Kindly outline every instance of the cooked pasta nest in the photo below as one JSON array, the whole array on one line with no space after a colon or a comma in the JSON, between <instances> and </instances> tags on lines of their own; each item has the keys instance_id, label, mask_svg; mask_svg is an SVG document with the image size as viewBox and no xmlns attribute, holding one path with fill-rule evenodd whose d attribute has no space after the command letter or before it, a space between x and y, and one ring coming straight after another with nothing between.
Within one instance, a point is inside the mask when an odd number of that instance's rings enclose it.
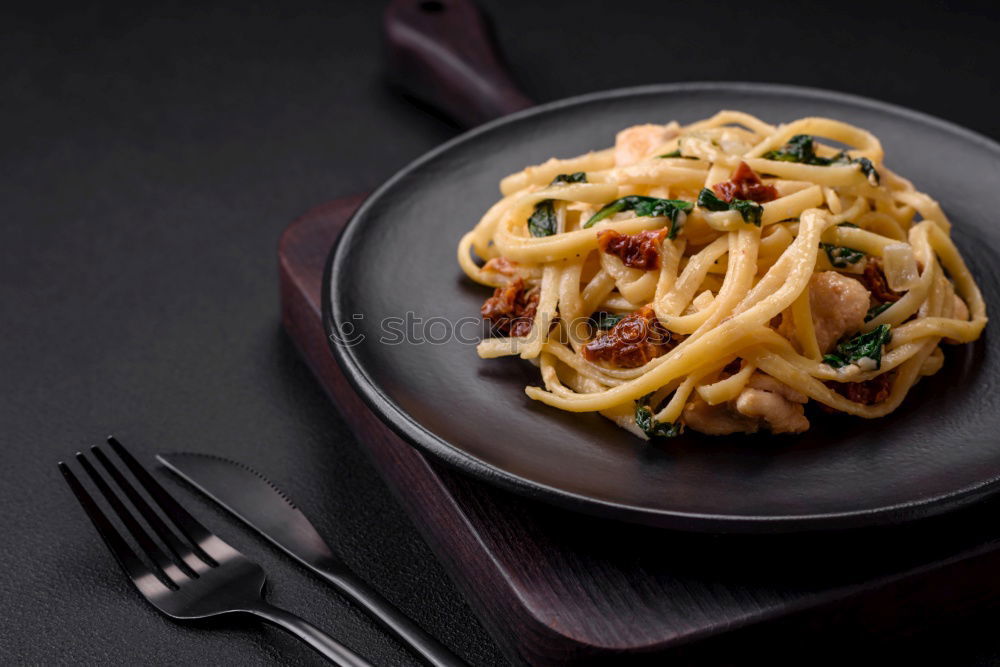
<instances>
[{"instance_id":1,"label":"cooked pasta nest","mask_svg":"<svg viewBox=\"0 0 1000 667\"><path fill-rule=\"evenodd\" d=\"M951 223L935 200L886 167L880 140L862 128L815 116L775 126L742 112L724 111L693 124L640 125L619 131L614 147L526 168L500 181L502 197L458 243L458 263L469 278L495 290L482 309L494 332L476 347L482 359L516 354L539 365L543 387L526 387L529 397L568 412L598 412L642 438L673 437L687 428L712 434L766 430L776 433L802 432L810 427L804 405L813 401L828 410L871 419L894 411L920 377L936 373L943 364L942 343L969 343L979 337L988 319L982 295L950 236Z\"/></svg>"}]
</instances>

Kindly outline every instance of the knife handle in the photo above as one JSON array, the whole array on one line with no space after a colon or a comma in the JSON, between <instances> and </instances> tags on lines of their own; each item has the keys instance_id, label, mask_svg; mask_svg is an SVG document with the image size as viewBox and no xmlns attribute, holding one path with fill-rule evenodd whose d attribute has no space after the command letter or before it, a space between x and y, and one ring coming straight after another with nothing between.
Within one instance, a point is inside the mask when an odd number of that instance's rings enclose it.
<instances>
[{"instance_id":1,"label":"knife handle","mask_svg":"<svg viewBox=\"0 0 1000 667\"><path fill-rule=\"evenodd\" d=\"M435 667L466 667L466 663L456 656L447 648L419 627L367 583L342 567L310 564L309 567L343 593L360 605L400 640L431 665Z\"/></svg>"},{"instance_id":2,"label":"knife handle","mask_svg":"<svg viewBox=\"0 0 1000 667\"><path fill-rule=\"evenodd\" d=\"M464 127L471 127L534 105L532 101L516 86L500 53L487 18L471 0L392 0L385 11L383 25L390 81L409 95L443 112Z\"/></svg>"}]
</instances>

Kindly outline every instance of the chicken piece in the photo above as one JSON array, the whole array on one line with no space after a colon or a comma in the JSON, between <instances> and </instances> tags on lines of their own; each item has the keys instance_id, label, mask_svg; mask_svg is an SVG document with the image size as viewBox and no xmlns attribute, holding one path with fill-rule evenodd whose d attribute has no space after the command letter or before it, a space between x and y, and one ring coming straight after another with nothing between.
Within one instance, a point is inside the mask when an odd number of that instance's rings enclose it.
<instances>
[{"instance_id":1,"label":"chicken piece","mask_svg":"<svg viewBox=\"0 0 1000 667\"><path fill-rule=\"evenodd\" d=\"M747 386L734 401L711 406L698 395L684 407L683 420L689 428L710 435L724 435L738 432L753 433L764 427L774 433L799 433L807 430L810 424L804 413L804 405L808 397L767 375L757 372L751 376Z\"/></svg>"},{"instance_id":2,"label":"chicken piece","mask_svg":"<svg viewBox=\"0 0 1000 667\"><path fill-rule=\"evenodd\" d=\"M718 137L717 141L723 151L731 155L744 155L757 141L748 138L749 133L744 130L729 127L724 129Z\"/></svg>"},{"instance_id":3,"label":"chicken piece","mask_svg":"<svg viewBox=\"0 0 1000 667\"><path fill-rule=\"evenodd\" d=\"M750 378L746 386L778 394L792 402L804 404L808 401L808 397L800 392L794 389L770 376L760 372L755 372Z\"/></svg>"},{"instance_id":4,"label":"chicken piece","mask_svg":"<svg viewBox=\"0 0 1000 667\"><path fill-rule=\"evenodd\" d=\"M844 335L858 331L864 323L864 319L869 307L870 295L867 289L858 281L842 275L834 270L814 274L810 279L809 290L810 307L818 346L822 353L829 352ZM778 332L790 340L795 341L795 330L793 318L789 309L782 314L781 322L777 328Z\"/></svg>"},{"instance_id":5,"label":"chicken piece","mask_svg":"<svg viewBox=\"0 0 1000 667\"><path fill-rule=\"evenodd\" d=\"M632 165L650 156L651 152L666 141L676 136L679 132L679 127L675 121L667 125L661 125L649 124L632 126L621 131L616 135L615 150L615 166L620 167Z\"/></svg>"},{"instance_id":6,"label":"chicken piece","mask_svg":"<svg viewBox=\"0 0 1000 667\"><path fill-rule=\"evenodd\" d=\"M808 420L804 415L804 408L802 403L790 401L781 394L749 387L743 390L735 401L735 408L740 414L763 421L769 430L773 433L797 433L807 431L810 425Z\"/></svg>"},{"instance_id":7,"label":"chicken piece","mask_svg":"<svg viewBox=\"0 0 1000 667\"><path fill-rule=\"evenodd\" d=\"M683 408L682 420L688 428L707 435L726 435L734 433L755 433L759 427L759 421L735 412L728 403L721 403L717 405L710 405L698 395Z\"/></svg>"}]
</instances>

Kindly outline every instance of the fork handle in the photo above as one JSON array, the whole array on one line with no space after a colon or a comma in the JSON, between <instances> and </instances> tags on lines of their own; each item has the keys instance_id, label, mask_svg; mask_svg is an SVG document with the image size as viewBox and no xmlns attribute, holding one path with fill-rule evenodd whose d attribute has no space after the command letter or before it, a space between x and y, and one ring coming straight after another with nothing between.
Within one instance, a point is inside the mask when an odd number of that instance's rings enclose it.
<instances>
[{"instance_id":1,"label":"fork handle","mask_svg":"<svg viewBox=\"0 0 1000 667\"><path fill-rule=\"evenodd\" d=\"M246 608L245 611L275 625L299 638L331 662L342 667L372 667L371 664L318 628L296 615L261 600L253 606Z\"/></svg>"}]
</instances>

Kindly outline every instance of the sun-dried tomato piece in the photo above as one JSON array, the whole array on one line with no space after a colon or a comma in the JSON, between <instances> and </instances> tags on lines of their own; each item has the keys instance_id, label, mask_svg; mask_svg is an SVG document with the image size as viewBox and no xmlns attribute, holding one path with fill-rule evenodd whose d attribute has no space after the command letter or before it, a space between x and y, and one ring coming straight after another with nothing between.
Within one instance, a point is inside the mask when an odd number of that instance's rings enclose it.
<instances>
[{"instance_id":1,"label":"sun-dried tomato piece","mask_svg":"<svg viewBox=\"0 0 1000 667\"><path fill-rule=\"evenodd\" d=\"M537 289L526 290L522 279L518 277L508 285L496 288L493 295L486 300L481 308L482 317L492 323L494 330L498 333L513 336L524 336L528 334L532 327L538 305L539 293Z\"/></svg>"},{"instance_id":2,"label":"sun-dried tomato piece","mask_svg":"<svg viewBox=\"0 0 1000 667\"><path fill-rule=\"evenodd\" d=\"M736 199L753 201L759 203L764 203L777 199L778 193L774 186L763 184L757 174L745 162L741 162L732 175L730 180L713 185L713 190L720 198L729 203Z\"/></svg>"},{"instance_id":3,"label":"sun-dried tomato piece","mask_svg":"<svg viewBox=\"0 0 1000 667\"><path fill-rule=\"evenodd\" d=\"M883 272L879 258L869 258L865 266L863 277L863 281L866 286L874 297L881 302L895 302L899 300L902 295L892 290L888 286L887 281Z\"/></svg>"},{"instance_id":4,"label":"sun-dried tomato piece","mask_svg":"<svg viewBox=\"0 0 1000 667\"><path fill-rule=\"evenodd\" d=\"M826 384L850 401L867 405L873 405L882 402L888 398L891 392L892 378L890 373L884 373L869 380L861 382L827 382Z\"/></svg>"},{"instance_id":5,"label":"sun-dried tomato piece","mask_svg":"<svg viewBox=\"0 0 1000 667\"><path fill-rule=\"evenodd\" d=\"M648 305L622 319L607 332L598 336L583 347L582 355L591 362L606 361L620 368L633 368L641 366L649 361L666 353L671 347L671 334L659 322L652 307Z\"/></svg>"},{"instance_id":6,"label":"sun-dried tomato piece","mask_svg":"<svg viewBox=\"0 0 1000 667\"><path fill-rule=\"evenodd\" d=\"M644 270L654 270L659 268L660 246L668 232L667 228L658 230L645 231L634 234L622 234L612 230L603 230L598 233L598 244L600 251L620 257L626 266Z\"/></svg>"}]
</instances>

